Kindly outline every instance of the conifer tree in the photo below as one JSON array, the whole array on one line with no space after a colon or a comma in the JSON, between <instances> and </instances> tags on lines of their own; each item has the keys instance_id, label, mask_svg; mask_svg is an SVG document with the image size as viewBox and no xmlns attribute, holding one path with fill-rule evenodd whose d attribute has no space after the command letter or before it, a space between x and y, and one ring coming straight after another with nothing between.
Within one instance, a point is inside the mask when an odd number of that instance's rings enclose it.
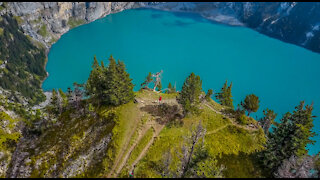
<instances>
[{"instance_id":1,"label":"conifer tree","mask_svg":"<svg viewBox=\"0 0 320 180\"><path fill-rule=\"evenodd\" d=\"M260 124L262 128L263 129L265 134L268 135L269 131L269 130L275 119L277 115L274 111L267 108L268 109L263 110L264 117L260 120Z\"/></svg>"},{"instance_id":2,"label":"conifer tree","mask_svg":"<svg viewBox=\"0 0 320 180\"><path fill-rule=\"evenodd\" d=\"M161 92L162 86L161 81L157 84L157 88L159 92Z\"/></svg>"},{"instance_id":3,"label":"conifer tree","mask_svg":"<svg viewBox=\"0 0 320 180\"><path fill-rule=\"evenodd\" d=\"M232 87L232 82L228 88L228 84L226 80L225 82L219 93L216 93L216 97L218 101L219 101L221 105L226 106L227 106L233 109L234 108L233 103L231 91Z\"/></svg>"},{"instance_id":4,"label":"conifer tree","mask_svg":"<svg viewBox=\"0 0 320 180\"><path fill-rule=\"evenodd\" d=\"M109 64L106 68L103 63L99 66L98 62L95 57L94 62L92 67L93 69L90 74L90 75L86 84L86 93L94 100L99 103L98 105L102 104L118 106L119 105L124 104L132 100L133 100L134 96L132 80L129 75L126 71L125 66L123 62L119 60L117 63L111 54L109 60Z\"/></svg>"},{"instance_id":5,"label":"conifer tree","mask_svg":"<svg viewBox=\"0 0 320 180\"><path fill-rule=\"evenodd\" d=\"M304 106L304 100L294 109L296 109L293 113L287 112L282 118L279 123L275 123L272 133L269 133L268 139L265 150L260 154L262 164L267 168L273 173L280 167L284 160L289 159L293 155L300 157L307 154L308 152L306 148L307 144L312 144L315 142L309 138L315 137L315 133L311 131L313 127L313 118L316 117L312 115L313 106L311 105Z\"/></svg>"},{"instance_id":6,"label":"conifer tree","mask_svg":"<svg viewBox=\"0 0 320 180\"><path fill-rule=\"evenodd\" d=\"M119 77L119 82L120 95L119 93L120 104L124 104L129 102L129 101L133 100L134 96L134 94L133 90L134 86L132 83L132 79L131 79L129 74L126 71L125 65L122 61L118 60L117 69Z\"/></svg>"},{"instance_id":7,"label":"conifer tree","mask_svg":"<svg viewBox=\"0 0 320 180\"><path fill-rule=\"evenodd\" d=\"M205 96L205 98L208 102L210 100L213 93L213 90L211 89L210 88Z\"/></svg>"},{"instance_id":8,"label":"conifer tree","mask_svg":"<svg viewBox=\"0 0 320 180\"><path fill-rule=\"evenodd\" d=\"M192 72L186 79L183 85L180 95L180 100L179 100L182 105L184 109L185 113L190 112L197 112L197 106L199 105L200 101L200 99L199 99L202 89L202 81L200 80L200 76L196 75Z\"/></svg>"},{"instance_id":9,"label":"conifer tree","mask_svg":"<svg viewBox=\"0 0 320 180\"><path fill-rule=\"evenodd\" d=\"M233 109L234 109L232 95L231 91L232 89L232 81L227 89L226 94L226 102L225 100L226 106L227 106Z\"/></svg>"},{"instance_id":10,"label":"conifer tree","mask_svg":"<svg viewBox=\"0 0 320 180\"><path fill-rule=\"evenodd\" d=\"M62 107L65 108L66 108L68 104L68 100L67 95L63 92L61 88L60 87L58 91L60 96L61 96L62 100Z\"/></svg>"},{"instance_id":11,"label":"conifer tree","mask_svg":"<svg viewBox=\"0 0 320 180\"><path fill-rule=\"evenodd\" d=\"M105 79L104 73L103 73L105 68L100 67L95 55L94 60L92 67L92 70L90 74L85 87L86 93L88 95L99 104L105 98L104 95L104 89L106 88Z\"/></svg>"},{"instance_id":12,"label":"conifer tree","mask_svg":"<svg viewBox=\"0 0 320 180\"><path fill-rule=\"evenodd\" d=\"M151 72L149 72L145 80L141 85L143 88L148 88L149 83L151 83L153 81Z\"/></svg>"},{"instance_id":13,"label":"conifer tree","mask_svg":"<svg viewBox=\"0 0 320 180\"><path fill-rule=\"evenodd\" d=\"M259 102L260 102L258 97L256 95L252 94L248 95L247 95L244 101L245 102L241 102L241 106L246 110L247 110L248 114L248 117L252 112L256 112L259 108Z\"/></svg>"},{"instance_id":14,"label":"conifer tree","mask_svg":"<svg viewBox=\"0 0 320 180\"><path fill-rule=\"evenodd\" d=\"M175 86L174 88L170 82L169 82L167 90L166 89L165 93L170 94L171 93L175 93L176 91Z\"/></svg>"}]
</instances>

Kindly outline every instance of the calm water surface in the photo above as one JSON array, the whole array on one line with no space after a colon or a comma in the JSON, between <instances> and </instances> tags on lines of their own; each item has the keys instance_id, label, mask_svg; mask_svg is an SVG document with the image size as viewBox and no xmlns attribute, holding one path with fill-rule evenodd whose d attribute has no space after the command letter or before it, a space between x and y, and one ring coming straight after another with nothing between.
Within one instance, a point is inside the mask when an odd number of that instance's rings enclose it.
<instances>
[{"instance_id":1,"label":"calm water surface","mask_svg":"<svg viewBox=\"0 0 320 180\"><path fill-rule=\"evenodd\" d=\"M116 58L124 61L137 90L149 71L154 73L163 70L162 87L167 87L168 83L176 83L178 90L182 86L184 79L192 72L198 73L203 81L203 88L206 92L210 88L219 91L226 79L233 82L233 94L235 107L248 94L253 93L260 97L261 102L260 111L251 115L261 117L263 109L268 108L275 110L278 114L278 119L286 112L293 111L295 106L299 104L299 101L304 100L308 103L314 102L314 114L320 117L320 55L294 45L289 44L267 37L247 28L241 27L233 27L216 24L193 14L176 13L142 9L138 10L129 10L108 16L91 23L73 29L61 37L59 41L53 45L48 58L49 60L46 69L50 74L43 84L43 89L48 91L54 88L61 88L65 91L75 82L84 83L90 74L94 54L107 65L108 59L111 54ZM320 136L313 138L318 141L315 145L309 146L311 155L320 151ZM314 131L320 134L320 118L316 118Z\"/></svg>"}]
</instances>

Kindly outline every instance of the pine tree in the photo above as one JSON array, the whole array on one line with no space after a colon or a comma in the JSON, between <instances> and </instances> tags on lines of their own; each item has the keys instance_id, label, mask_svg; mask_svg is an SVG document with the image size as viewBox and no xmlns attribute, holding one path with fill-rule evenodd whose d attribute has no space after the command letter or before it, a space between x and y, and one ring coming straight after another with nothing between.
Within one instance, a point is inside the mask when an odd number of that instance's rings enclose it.
<instances>
[{"instance_id":1,"label":"pine tree","mask_svg":"<svg viewBox=\"0 0 320 180\"><path fill-rule=\"evenodd\" d=\"M275 127L273 129L269 134L268 139L265 150L260 154L262 164L267 168L273 173L280 167L284 160L289 159L293 155L300 157L307 154L306 146L315 142L309 138L315 137L315 133L310 130L313 128L313 120L314 116L312 114L313 107L308 105L304 107L304 103L303 101L294 109L296 109L293 113L287 112L282 118L279 123L275 123Z\"/></svg>"},{"instance_id":2,"label":"pine tree","mask_svg":"<svg viewBox=\"0 0 320 180\"><path fill-rule=\"evenodd\" d=\"M158 91L161 92L162 86L161 81L160 81L157 86Z\"/></svg>"},{"instance_id":3,"label":"pine tree","mask_svg":"<svg viewBox=\"0 0 320 180\"><path fill-rule=\"evenodd\" d=\"M234 109L232 95L231 91L232 89L232 82L231 82L229 87L227 88L226 95L226 103L225 101L226 105L227 106L231 108Z\"/></svg>"},{"instance_id":4,"label":"pine tree","mask_svg":"<svg viewBox=\"0 0 320 180\"><path fill-rule=\"evenodd\" d=\"M231 91L232 87L232 82L228 88L228 84L226 80L225 82L219 93L216 93L216 97L218 101L219 101L221 105L226 106L227 106L233 109L234 108L233 103Z\"/></svg>"},{"instance_id":5,"label":"pine tree","mask_svg":"<svg viewBox=\"0 0 320 180\"><path fill-rule=\"evenodd\" d=\"M103 90L105 97L104 103L107 104L116 106L120 104L120 100L118 97L120 97L121 90L120 88L121 84L118 73L116 60L114 59L112 55L111 55L109 59L109 64L104 73L106 80L105 85L106 83L106 88Z\"/></svg>"},{"instance_id":6,"label":"pine tree","mask_svg":"<svg viewBox=\"0 0 320 180\"><path fill-rule=\"evenodd\" d=\"M263 129L265 134L267 135L269 134L269 130L275 119L277 115L274 111L267 108L268 109L263 110L264 117L260 120L260 124L262 128Z\"/></svg>"},{"instance_id":7,"label":"pine tree","mask_svg":"<svg viewBox=\"0 0 320 180\"><path fill-rule=\"evenodd\" d=\"M130 101L134 99L134 94L133 90L134 86L132 83L132 79L131 79L129 74L126 71L125 65L122 61L118 60L117 69L120 81L118 82L120 86L119 85L120 91L119 97L121 97L120 100L120 104L124 104L129 102Z\"/></svg>"},{"instance_id":8,"label":"pine tree","mask_svg":"<svg viewBox=\"0 0 320 180\"><path fill-rule=\"evenodd\" d=\"M219 101L221 105L226 105L226 92L228 87L227 82L226 80L223 86L224 87L222 87L220 92L216 93L216 97L218 101Z\"/></svg>"},{"instance_id":9,"label":"pine tree","mask_svg":"<svg viewBox=\"0 0 320 180\"><path fill-rule=\"evenodd\" d=\"M104 90L106 85L105 82L105 76L103 72L105 68L100 67L96 57L94 57L94 61L92 66L92 70L90 74L85 87L86 93L89 96L99 104L104 98L105 100L104 94Z\"/></svg>"},{"instance_id":10,"label":"pine tree","mask_svg":"<svg viewBox=\"0 0 320 180\"><path fill-rule=\"evenodd\" d=\"M208 101L210 101L211 97L213 93L213 90L211 89L210 88L205 96L205 99Z\"/></svg>"},{"instance_id":11,"label":"pine tree","mask_svg":"<svg viewBox=\"0 0 320 180\"><path fill-rule=\"evenodd\" d=\"M101 104L117 106L123 104L127 103L132 100L133 100L134 96L132 80L129 75L126 71L125 65L121 60L116 61L111 54L109 61L109 66L105 67L102 60L101 66L99 66L98 61L94 57L94 62L92 68L93 68L88 79L85 87L86 89L86 94L90 96L91 99L98 103L98 107Z\"/></svg>"},{"instance_id":12,"label":"pine tree","mask_svg":"<svg viewBox=\"0 0 320 180\"><path fill-rule=\"evenodd\" d=\"M165 93L170 94L171 93L175 93L176 91L175 86L174 88L170 82L169 82L167 90L166 89Z\"/></svg>"},{"instance_id":13,"label":"pine tree","mask_svg":"<svg viewBox=\"0 0 320 180\"><path fill-rule=\"evenodd\" d=\"M141 85L143 88L148 88L149 83L151 83L153 81L151 72L149 72L148 75L145 80Z\"/></svg>"},{"instance_id":14,"label":"pine tree","mask_svg":"<svg viewBox=\"0 0 320 180\"><path fill-rule=\"evenodd\" d=\"M248 117L252 112L256 112L259 108L259 102L260 102L258 97L256 95L252 94L248 95L247 95L244 101L245 102L241 102L241 106L246 110L247 110L248 114Z\"/></svg>"},{"instance_id":15,"label":"pine tree","mask_svg":"<svg viewBox=\"0 0 320 180\"><path fill-rule=\"evenodd\" d=\"M191 73L186 79L183 85L180 95L180 100L179 100L183 107L185 111L185 113L190 112L197 112L197 106L199 105L200 101L200 99L199 99L202 89L202 81L200 80L200 76L196 75L193 73Z\"/></svg>"}]
</instances>

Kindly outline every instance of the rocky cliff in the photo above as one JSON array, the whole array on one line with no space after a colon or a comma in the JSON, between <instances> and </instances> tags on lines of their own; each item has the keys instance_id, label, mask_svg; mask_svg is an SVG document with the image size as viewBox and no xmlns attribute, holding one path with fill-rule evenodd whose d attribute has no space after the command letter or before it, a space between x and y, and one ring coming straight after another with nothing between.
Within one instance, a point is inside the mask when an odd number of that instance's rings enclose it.
<instances>
[{"instance_id":1,"label":"rocky cliff","mask_svg":"<svg viewBox=\"0 0 320 180\"><path fill-rule=\"evenodd\" d=\"M316 52L320 52L320 2L204 2L171 2L157 5L151 7L159 9L173 11L191 12L200 14L204 17L224 24L245 26L253 29L261 33L283 41L301 46Z\"/></svg>"},{"instance_id":2,"label":"rocky cliff","mask_svg":"<svg viewBox=\"0 0 320 180\"><path fill-rule=\"evenodd\" d=\"M241 2L170 2L166 3L146 2L14 2L10 3L1 3L0 14L7 13L11 13L15 16L19 17L20 23L26 34L43 43L49 49L52 44L59 39L61 35L65 33L72 28L81 24L88 23L105 16L111 13L115 13L127 9L142 7L153 8L163 10L199 13L204 17L215 21L231 25L235 25L246 26L259 32L286 42L295 44L304 47L313 51L320 52L320 3L314 2Z\"/></svg>"},{"instance_id":3,"label":"rocky cliff","mask_svg":"<svg viewBox=\"0 0 320 180\"><path fill-rule=\"evenodd\" d=\"M4 7L1 14L7 13L11 13L15 16L19 17L19 23L23 29L25 34L29 35L34 39L41 42L45 45L47 49L51 46L51 44L58 40L60 36L68 31L72 28L81 24L91 22L106 15L124 10L126 9L138 7L141 5L139 3L131 2L11 2L0 4Z\"/></svg>"}]
</instances>

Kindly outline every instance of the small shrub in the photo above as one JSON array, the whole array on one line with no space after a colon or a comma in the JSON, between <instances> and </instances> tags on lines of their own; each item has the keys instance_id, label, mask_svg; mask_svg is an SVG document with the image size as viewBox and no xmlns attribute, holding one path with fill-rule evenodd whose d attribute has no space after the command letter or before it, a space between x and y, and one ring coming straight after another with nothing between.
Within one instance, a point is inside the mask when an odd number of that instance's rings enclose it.
<instances>
[{"instance_id":1,"label":"small shrub","mask_svg":"<svg viewBox=\"0 0 320 180\"><path fill-rule=\"evenodd\" d=\"M237 122L242 125L245 125L249 123L247 116L243 114L240 115L240 116L236 118Z\"/></svg>"}]
</instances>

